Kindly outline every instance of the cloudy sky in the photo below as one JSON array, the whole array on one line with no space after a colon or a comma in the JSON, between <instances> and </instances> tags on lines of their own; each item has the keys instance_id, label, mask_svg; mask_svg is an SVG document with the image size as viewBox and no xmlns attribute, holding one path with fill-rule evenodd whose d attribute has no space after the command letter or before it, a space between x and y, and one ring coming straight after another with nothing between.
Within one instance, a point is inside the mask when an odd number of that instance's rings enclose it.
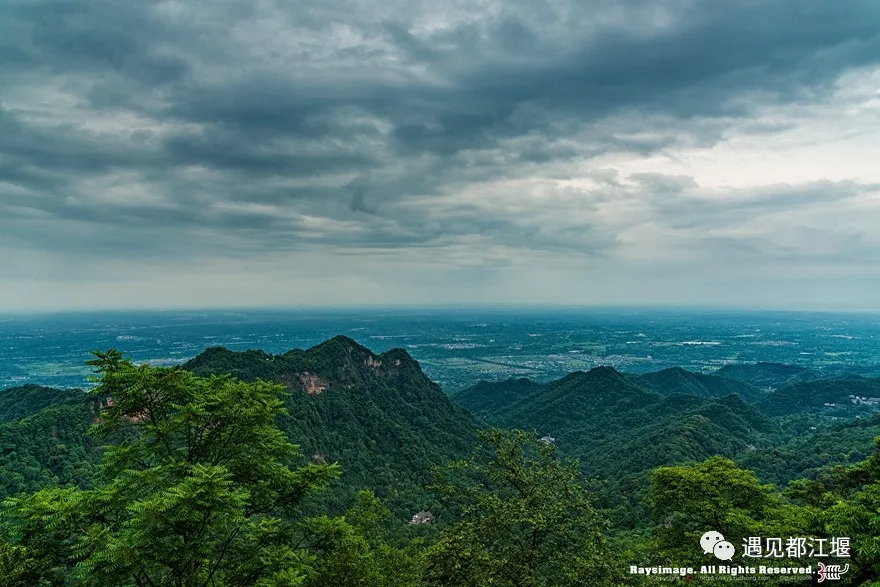
<instances>
[{"instance_id":1,"label":"cloudy sky","mask_svg":"<svg viewBox=\"0 0 880 587\"><path fill-rule=\"evenodd\" d=\"M876 0L454 0L142 1L114 0L3 0L0 4L0 310L112 307L505 303L726 305L771 307L880 308L880 5Z\"/></svg>"}]
</instances>

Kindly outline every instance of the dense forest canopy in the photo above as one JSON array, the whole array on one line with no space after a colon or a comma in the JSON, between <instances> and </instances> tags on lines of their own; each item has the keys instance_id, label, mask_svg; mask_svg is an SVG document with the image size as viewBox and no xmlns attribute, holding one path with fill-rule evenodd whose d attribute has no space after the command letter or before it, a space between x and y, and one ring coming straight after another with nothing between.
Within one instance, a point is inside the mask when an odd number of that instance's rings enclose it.
<instances>
[{"instance_id":1,"label":"dense forest canopy","mask_svg":"<svg viewBox=\"0 0 880 587\"><path fill-rule=\"evenodd\" d=\"M115 351L98 353L92 362L99 386L88 392L27 386L0 391L0 492L5 499L0 520L0 574L10 586L115 585L397 585L506 586L625 585L650 581L631 567L696 567L721 563L698 548L701 535L710 530L721 534L738 550L755 537L828 541L847 537L852 548L835 561L849 565L840 585L880 585L880 438L880 415L870 401L878 380L852 374L815 378L806 370L772 364L726 367L712 376L675 368L634 377L605 366L542 384L525 379L477 384L447 397L403 349L376 354L346 337L335 337L313 348L280 354L211 348L179 368L137 366ZM733 563L812 567L833 562L804 552L787 552L785 556L757 561L737 557Z\"/></svg>"}]
</instances>

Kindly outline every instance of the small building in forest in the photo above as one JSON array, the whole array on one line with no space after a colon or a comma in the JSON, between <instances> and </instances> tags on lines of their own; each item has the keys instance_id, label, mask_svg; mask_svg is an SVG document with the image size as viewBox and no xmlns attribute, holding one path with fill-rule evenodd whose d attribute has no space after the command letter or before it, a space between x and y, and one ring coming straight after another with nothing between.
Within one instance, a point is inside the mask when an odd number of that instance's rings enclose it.
<instances>
[{"instance_id":1,"label":"small building in forest","mask_svg":"<svg viewBox=\"0 0 880 587\"><path fill-rule=\"evenodd\" d=\"M420 511L412 516L412 518L409 523L412 524L423 524L432 522L435 519L432 513L428 511Z\"/></svg>"}]
</instances>

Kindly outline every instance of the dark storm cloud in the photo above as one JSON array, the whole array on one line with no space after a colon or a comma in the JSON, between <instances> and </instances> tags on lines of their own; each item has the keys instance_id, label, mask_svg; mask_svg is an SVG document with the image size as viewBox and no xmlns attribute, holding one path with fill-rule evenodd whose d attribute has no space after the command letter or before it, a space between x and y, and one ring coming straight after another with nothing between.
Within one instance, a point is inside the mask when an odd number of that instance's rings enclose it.
<instances>
[{"instance_id":1,"label":"dark storm cloud","mask_svg":"<svg viewBox=\"0 0 880 587\"><path fill-rule=\"evenodd\" d=\"M712 145L734 121L749 118L756 106L818 100L849 69L880 61L880 5L873 1L773 0L740 2L690 1L508 2L496 13L471 4L461 9L473 18L416 2L275 4L136 2L42 2L11 0L0 4L0 185L0 231L41 248L88 251L114 233L134 229L124 252L222 251L229 254L269 249L298 249L322 243L343 247L412 247L453 242L459 237L478 235L504 246L599 253L617 246L616 228L590 216L591 203L577 203L569 225L542 226L533 209L503 203L528 197L516 192L473 206L447 199L482 183L528 177L539 168L619 151L645 157L673 146ZM651 204L673 225L692 226L825 196L822 186L791 187L747 202L682 203L673 196L694 187L687 180L641 176L642 190L671 198ZM774 132L780 125L752 123L752 132Z\"/></svg>"},{"instance_id":2,"label":"dark storm cloud","mask_svg":"<svg viewBox=\"0 0 880 587\"><path fill-rule=\"evenodd\" d=\"M110 87L123 80L128 88L147 90L182 81L190 71L190 63L181 57L162 53L162 44L180 44L188 42L186 30L166 26L155 17L151 8L156 2L127 3L110 0L89 1L41 0L33 1L11 0L0 5L0 65L5 78L11 81L37 82L61 75L92 75L98 78L95 88ZM117 93L123 104L129 103L137 96ZM99 92L89 96L101 102Z\"/></svg>"}]
</instances>

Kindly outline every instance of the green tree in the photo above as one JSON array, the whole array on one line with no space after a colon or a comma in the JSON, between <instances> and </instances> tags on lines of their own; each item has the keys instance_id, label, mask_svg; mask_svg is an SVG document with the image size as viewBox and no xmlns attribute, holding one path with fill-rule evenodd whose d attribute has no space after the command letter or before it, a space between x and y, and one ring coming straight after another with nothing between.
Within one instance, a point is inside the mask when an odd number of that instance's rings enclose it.
<instances>
[{"instance_id":1,"label":"green tree","mask_svg":"<svg viewBox=\"0 0 880 587\"><path fill-rule=\"evenodd\" d=\"M44 568L40 559L34 556L24 547L0 542L0 577L2 577L3 585L7 587L51 587L64 584L64 577L62 573Z\"/></svg>"},{"instance_id":2,"label":"green tree","mask_svg":"<svg viewBox=\"0 0 880 587\"><path fill-rule=\"evenodd\" d=\"M306 583L306 587L414 587L420 584L420 557L423 549L420 541L414 540L402 548L390 543L388 523L392 513L369 489L358 492L356 502L341 519L320 518L308 521L321 529L320 533L327 538L323 554Z\"/></svg>"},{"instance_id":3,"label":"green tree","mask_svg":"<svg viewBox=\"0 0 880 587\"><path fill-rule=\"evenodd\" d=\"M112 349L89 362L98 371L100 384L92 393L108 402L93 430L99 438L117 441L106 449L101 469L102 481L92 489L50 489L9 500L3 516L9 543L3 547L3 564L26 569L36 560L44 570L40 578L58 584L59 571L68 571L68 580L78 585L125 586L258 586L263 587L300 585L315 563L314 542L322 526L298 522L298 507L311 492L326 485L339 474L335 465L310 464L295 470L289 466L298 452L279 430L275 420L282 411L284 387L260 381L246 384L226 376L202 378L178 368L136 366Z\"/></svg>"},{"instance_id":4,"label":"green tree","mask_svg":"<svg viewBox=\"0 0 880 587\"><path fill-rule=\"evenodd\" d=\"M688 466L661 467L655 470L652 478L651 497L655 518L659 524L655 529L655 542L652 563L667 563L674 560L677 565L699 566L716 560L699 548L700 536L711 530L719 532L738 549L746 537L796 536L803 532L807 524L806 512L784 501L772 485L761 484L753 471L738 468L733 461L720 457L713 457L697 464Z\"/></svg>"},{"instance_id":5,"label":"green tree","mask_svg":"<svg viewBox=\"0 0 880 587\"><path fill-rule=\"evenodd\" d=\"M875 441L875 453L866 460L851 467L833 469L829 474L814 481L803 481L791 487L791 493L802 501L814 505L813 528L817 533L830 539L844 537L850 540L851 570L850 581L860 585L880 586L880 436Z\"/></svg>"},{"instance_id":6,"label":"green tree","mask_svg":"<svg viewBox=\"0 0 880 587\"><path fill-rule=\"evenodd\" d=\"M539 441L535 435L520 431L493 430L479 433L482 443L470 460L455 463L439 474L438 489L462 511L461 520L451 526L428 551L425 564L425 581L427 585L460 586L479 586L490 585L528 587L613 584L620 569L607 547L603 533L606 525L594 508L585 488L576 463L556 458L554 445Z\"/></svg>"}]
</instances>

